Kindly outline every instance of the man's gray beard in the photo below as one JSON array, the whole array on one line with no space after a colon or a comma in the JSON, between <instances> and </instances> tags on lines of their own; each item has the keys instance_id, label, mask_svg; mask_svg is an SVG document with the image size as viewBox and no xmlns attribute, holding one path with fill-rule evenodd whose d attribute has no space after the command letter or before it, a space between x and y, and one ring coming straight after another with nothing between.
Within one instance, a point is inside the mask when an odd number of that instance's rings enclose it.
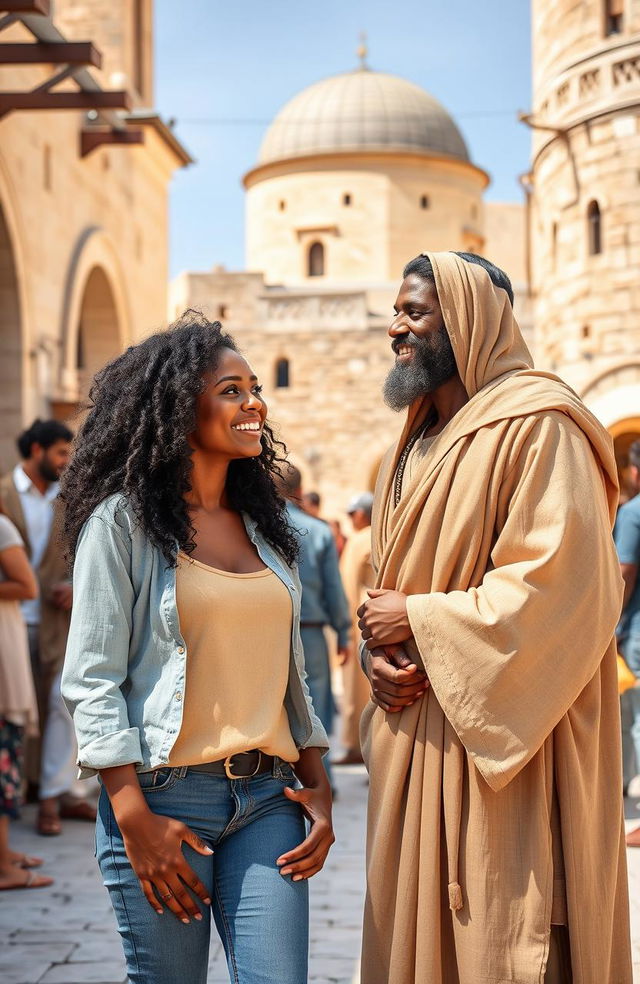
<instances>
[{"instance_id":1,"label":"man's gray beard","mask_svg":"<svg viewBox=\"0 0 640 984\"><path fill-rule=\"evenodd\" d=\"M417 399L433 391L453 377L457 371L457 364L445 325L434 335L423 339L411 334L406 344L411 344L414 354L410 362L406 363L396 361L388 374L384 384L383 394L386 404L395 411L400 411L408 407Z\"/></svg>"}]
</instances>

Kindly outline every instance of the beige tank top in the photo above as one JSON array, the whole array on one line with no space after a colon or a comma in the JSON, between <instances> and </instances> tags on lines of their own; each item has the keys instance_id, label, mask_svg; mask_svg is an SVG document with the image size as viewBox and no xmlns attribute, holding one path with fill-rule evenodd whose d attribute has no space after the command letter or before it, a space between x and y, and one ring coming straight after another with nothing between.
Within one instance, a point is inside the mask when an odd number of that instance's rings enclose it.
<instances>
[{"instance_id":1,"label":"beige tank top","mask_svg":"<svg viewBox=\"0 0 640 984\"><path fill-rule=\"evenodd\" d=\"M297 761L299 754L292 737L284 702L289 673L292 620L292 604L287 588L270 569L248 574L236 574L220 571L179 553L176 577L177 606L181 630L187 649L187 663L182 726L169 758L171 766L201 764L255 748L290 762Z\"/></svg>"}]
</instances>

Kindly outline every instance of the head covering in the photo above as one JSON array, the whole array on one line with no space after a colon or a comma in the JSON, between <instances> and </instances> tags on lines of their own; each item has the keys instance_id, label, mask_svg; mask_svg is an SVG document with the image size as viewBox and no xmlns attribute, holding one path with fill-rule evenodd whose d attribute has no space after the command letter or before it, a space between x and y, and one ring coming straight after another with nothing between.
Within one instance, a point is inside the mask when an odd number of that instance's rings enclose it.
<instances>
[{"instance_id":1,"label":"head covering","mask_svg":"<svg viewBox=\"0 0 640 984\"><path fill-rule=\"evenodd\" d=\"M458 440L498 421L558 410L573 419L590 441L594 452L600 461L607 480L610 508L615 516L618 499L618 482L612 439L570 386L553 373L533 368L533 359L520 330L505 290L494 285L485 268L464 260L452 252L425 252L433 268L437 294L461 379L470 401L451 419L434 445L429 459L435 463ZM428 393L411 403L400 439L393 454L395 468L400 455L410 437L426 420L433 408L432 396Z\"/></svg>"},{"instance_id":2,"label":"head covering","mask_svg":"<svg viewBox=\"0 0 640 984\"><path fill-rule=\"evenodd\" d=\"M493 283L487 271L480 265L464 260L452 252L423 253L430 260L434 273L436 288L445 324L453 349L459 374L470 398L490 382L507 372L533 368L533 359L516 320L506 291Z\"/></svg>"},{"instance_id":3,"label":"head covering","mask_svg":"<svg viewBox=\"0 0 640 984\"><path fill-rule=\"evenodd\" d=\"M363 510L370 515L372 509L374 498L373 493L369 491L365 491L353 497L350 501L346 511L351 514L359 510Z\"/></svg>"}]
</instances>

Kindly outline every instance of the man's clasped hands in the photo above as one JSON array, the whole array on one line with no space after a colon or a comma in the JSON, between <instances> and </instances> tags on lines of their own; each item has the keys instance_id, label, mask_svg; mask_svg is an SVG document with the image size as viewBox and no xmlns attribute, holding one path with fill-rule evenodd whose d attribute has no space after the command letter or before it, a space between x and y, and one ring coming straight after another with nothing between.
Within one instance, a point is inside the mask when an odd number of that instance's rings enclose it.
<instances>
[{"instance_id":1,"label":"man's clasped hands","mask_svg":"<svg viewBox=\"0 0 640 984\"><path fill-rule=\"evenodd\" d=\"M399 591L384 589L372 589L367 592L369 598L358 608L359 626L368 654L365 664L371 685L372 701L388 713L397 712L412 704L424 694L429 685L428 677L408 656L402 644L413 636L407 613L407 595Z\"/></svg>"}]
</instances>

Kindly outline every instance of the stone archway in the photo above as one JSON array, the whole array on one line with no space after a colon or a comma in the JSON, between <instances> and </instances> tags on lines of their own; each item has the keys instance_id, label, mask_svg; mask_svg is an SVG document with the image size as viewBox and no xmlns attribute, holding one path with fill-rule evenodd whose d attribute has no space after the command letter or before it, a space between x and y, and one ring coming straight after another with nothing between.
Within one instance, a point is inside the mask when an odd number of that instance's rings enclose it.
<instances>
[{"instance_id":1,"label":"stone archway","mask_svg":"<svg viewBox=\"0 0 640 984\"><path fill-rule=\"evenodd\" d=\"M131 340L131 320L127 292L127 282L120 265L115 247L100 227L89 227L81 235L73 249L63 293L61 336L63 341L63 354L56 400L52 402L52 409L60 419L72 419L80 406L86 399L94 375L106 362L118 355Z\"/></svg>"},{"instance_id":2,"label":"stone archway","mask_svg":"<svg viewBox=\"0 0 640 984\"><path fill-rule=\"evenodd\" d=\"M628 450L633 441L640 439L640 363L628 362L616 367L597 377L583 392L583 398L587 406L607 429L613 440L622 500L637 493L628 485Z\"/></svg>"},{"instance_id":3,"label":"stone archway","mask_svg":"<svg viewBox=\"0 0 640 984\"><path fill-rule=\"evenodd\" d=\"M0 473L6 471L15 458L15 438L22 427L23 404L22 381L23 375L21 309L14 251L4 210L0 204L0 418L2 422L0 430Z\"/></svg>"},{"instance_id":4,"label":"stone archway","mask_svg":"<svg viewBox=\"0 0 640 984\"><path fill-rule=\"evenodd\" d=\"M97 265L90 272L86 282L80 310L76 339L75 367L77 371L78 397L82 403L86 400L94 375L107 363L121 352L121 333L115 299L111 285L105 271Z\"/></svg>"},{"instance_id":5,"label":"stone archway","mask_svg":"<svg viewBox=\"0 0 640 984\"><path fill-rule=\"evenodd\" d=\"M620 486L620 493L622 502L637 494L636 489L629 482L629 467L628 454L631 444L635 441L640 440L640 416L626 418L609 426L608 430L614 441L614 448Z\"/></svg>"}]
</instances>

